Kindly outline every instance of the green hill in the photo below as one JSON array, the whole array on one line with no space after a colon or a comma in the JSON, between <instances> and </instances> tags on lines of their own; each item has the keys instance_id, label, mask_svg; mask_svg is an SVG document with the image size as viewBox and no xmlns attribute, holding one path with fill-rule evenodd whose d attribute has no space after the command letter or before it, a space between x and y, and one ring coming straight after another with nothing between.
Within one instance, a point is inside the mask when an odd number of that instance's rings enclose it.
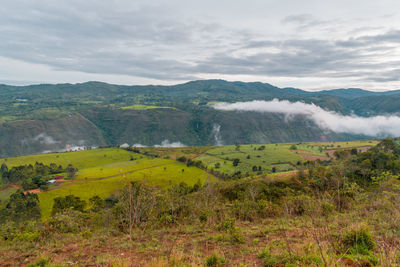
<instances>
[{"instance_id":1,"label":"green hill","mask_svg":"<svg viewBox=\"0 0 400 267\"><path fill-rule=\"evenodd\" d=\"M293 88L280 88L264 83L229 82L221 80L203 80L170 86L129 86L115 85L98 82L90 82L78 84L68 84L20 86L0 85L0 156L5 157L51 151L61 151L69 147L114 146L124 144L160 145L163 141L178 142L187 145L243 144L288 142L365 139L370 137L336 133L318 128L313 122L302 116L296 116L289 123L283 115L269 113L263 114L252 112L234 112L214 110L207 103L281 99L315 104L325 109L347 114L370 115L400 112L399 97L398 91L382 93L371 92L359 89L338 90L315 92L308 92Z\"/></svg>"}]
</instances>

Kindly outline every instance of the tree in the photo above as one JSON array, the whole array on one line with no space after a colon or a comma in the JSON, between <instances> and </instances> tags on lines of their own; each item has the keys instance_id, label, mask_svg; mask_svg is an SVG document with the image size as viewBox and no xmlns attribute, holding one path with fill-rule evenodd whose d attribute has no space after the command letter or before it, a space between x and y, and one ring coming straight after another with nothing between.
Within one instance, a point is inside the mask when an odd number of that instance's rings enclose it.
<instances>
[{"instance_id":1,"label":"tree","mask_svg":"<svg viewBox=\"0 0 400 267\"><path fill-rule=\"evenodd\" d=\"M3 180L3 181L8 179L9 172L8 167L5 162L3 162L0 168L1 176L1 177Z\"/></svg>"},{"instance_id":2,"label":"tree","mask_svg":"<svg viewBox=\"0 0 400 267\"><path fill-rule=\"evenodd\" d=\"M69 178L73 178L75 177L78 170L77 168L74 168L72 164L69 164L66 170L67 173Z\"/></svg>"},{"instance_id":3,"label":"tree","mask_svg":"<svg viewBox=\"0 0 400 267\"><path fill-rule=\"evenodd\" d=\"M290 150L297 150L297 146L293 144L293 145L290 146Z\"/></svg>"},{"instance_id":4,"label":"tree","mask_svg":"<svg viewBox=\"0 0 400 267\"><path fill-rule=\"evenodd\" d=\"M238 165L240 161L240 159L236 158L234 159L233 160L233 166L238 166Z\"/></svg>"},{"instance_id":5,"label":"tree","mask_svg":"<svg viewBox=\"0 0 400 267\"><path fill-rule=\"evenodd\" d=\"M26 221L39 219L41 216L39 201L37 194L33 194L29 193L25 194L22 190L18 190L18 191L11 195L9 199L4 208L0 210L0 223L3 223L9 220L10 221L18 222L20 223Z\"/></svg>"}]
</instances>

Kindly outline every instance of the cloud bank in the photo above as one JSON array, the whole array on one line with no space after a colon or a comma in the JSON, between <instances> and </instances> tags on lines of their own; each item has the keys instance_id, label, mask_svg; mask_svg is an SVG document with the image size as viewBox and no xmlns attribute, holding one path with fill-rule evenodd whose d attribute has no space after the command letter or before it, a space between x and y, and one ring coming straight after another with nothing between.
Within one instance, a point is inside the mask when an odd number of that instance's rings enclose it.
<instances>
[{"instance_id":1,"label":"cloud bank","mask_svg":"<svg viewBox=\"0 0 400 267\"><path fill-rule=\"evenodd\" d=\"M322 129L329 130L338 133L358 134L362 135L382 137L383 136L400 136L400 117L395 115L366 117L361 117L353 115L343 115L333 111L326 110L316 105L299 102L293 102L275 99L271 101L259 101L228 103L219 103L213 106L215 109L231 111L249 111L265 113L275 113L284 114L288 120L297 115L305 116L311 120Z\"/></svg>"}]
</instances>

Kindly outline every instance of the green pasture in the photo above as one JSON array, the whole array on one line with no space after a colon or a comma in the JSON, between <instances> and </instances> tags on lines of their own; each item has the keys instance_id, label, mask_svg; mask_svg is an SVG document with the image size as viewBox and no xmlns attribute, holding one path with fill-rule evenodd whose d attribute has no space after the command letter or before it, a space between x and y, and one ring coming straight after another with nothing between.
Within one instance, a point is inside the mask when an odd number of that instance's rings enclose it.
<instances>
[{"instance_id":1,"label":"green pasture","mask_svg":"<svg viewBox=\"0 0 400 267\"><path fill-rule=\"evenodd\" d=\"M95 179L113 176L118 174L123 173L150 168L157 166L162 166L171 164L176 162L171 160L157 159L150 159L142 158L137 160L131 161L126 161L116 162L98 166L83 169L78 171L77 175L74 179Z\"/></svg>"},{"instance_id":2,"label":"green pasture","mask_svg":"<svg viewBox=\"0 0 400 267\"><path fill-rule=\"evenodd\" d=\"M330 149L345 148L349 148L367 146L374 146L378 144L380 142L377 140L361 140L357 141L353 141L335 142L318 142L302 143L303 145L307 145L311 147L321 147L324 149Z\"/></svg>"},{"instance_id":3,"label":"green pasture","mask_svg":"<svg viewBox=\"0 0 400 267\"><path fill-rule=\"evenodd\" d=\"M16 192L18 190L15 188L7 188L9 189L0 190L0 201L4 201L8 199L9 199L10 195Z\"/></svg>"},{"instance_id":4,"label":"green pasture","mask_svg":"<svg viewBox=\"0 0 400 267\"><path fill-rule=\"evenodd\" d=\"M202 161L209 169L214 169L220 172L230 174L239 171L243 173L248 172L252 172L252 166L261 166L261 172L271 173L272 167L276 167L276 171L288 171L294 169L293 165L296 165L298 161L302 162L303 160L300 155L296 154L296 152L289 149L292 144L269 144L265 145L244 145L236 146L235 145L219 147L208 150L205 154L195 159ZM240 159L238 166L233 166L233 159ZM261 146L264 146L264 149L260 150ZM219 164L219 168L215 167Z\"/></svg>"},{"instance_id":5,"label":"green pasture","mask_svg":"<svg viewBox=\"0 0 400 267\"><path fill-rule=\"evenodd\" d=\"M154 160L147 160L143 159L138 163L132 163L136 169L131 170L129 165L123 166L118 166L118 168L111 167L112 171L106 173L118 176L95 179L79 179L79 178L67 183L56 189L40 193L39 198L43 217L49 217L53 204L54 197L64 196L72 194L86 201L93 196L97 195L104 198L108 196L115 191L124 187L128 181L145 181L150 185L165 188L177 183L184 182L189 185L193 185L199 180L203 182L216 180L216 178L204 171L195 167L189 167L175 161L162 159ZM123 173L130 170L130 173ZM102 167L106 169L107 165ZM125 161L122 165L127 164Z\"/></svg>"},{"instance_id":6,"label":"green pasture","mask_svg":"<svg viewBox=\"0 0 400 267\"><path fill-rule=\"evenodd\" d=\"M173 107L164 106L160 106L146 105L135 104L137 105L133 105L121 107L121 109L126 109L137 110L141 110L158 109L177 109Z\"/></svg>"},{"instance_id":7,"label":"green pasture","mask_svg":"<svg viewBox=\"0 0 400 267\"><path fill-rule=\"evenodd\" d=\"M4 162L10 167L23 165L34 164L38 162L48 165L51 163L55 163L64 167L68 166L68 164L72 164L72 165L80 170L86 168L118 162L125 161L129 161L131 157L138 158L142 158L143 156L121 149L115 148L106 148L104 149L98 149L79 151L74 152L54 153L33 155L27 156L15 157L4 159L0 159L0 165Z\"/></svg>"}]
</instances>

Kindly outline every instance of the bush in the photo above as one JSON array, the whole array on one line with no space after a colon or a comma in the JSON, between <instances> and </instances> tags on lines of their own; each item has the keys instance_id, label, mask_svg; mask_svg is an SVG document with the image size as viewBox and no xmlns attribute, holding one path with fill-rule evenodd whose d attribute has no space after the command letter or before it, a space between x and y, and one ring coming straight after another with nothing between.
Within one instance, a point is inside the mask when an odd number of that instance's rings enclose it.
<instances>
[{"instance_id":1,"label":"bush","mask_svg":"<svg viewBox=\"0 0 400 267\"><path fill-rule=\"evenodd\" d=\"M235 219L231 218L227 218L229 219L225 219L218 227L218 230L221 230L228 231L234 228L235 226Z\"/></svg>"},{"instance_id":2,"label":"bush","mask_svg":"<svg viewBox=\"0 0 400 267\"><path fill-rule=\"evenodd\" d=\"M74 210L82 212L84 211L86 205L85 201L80 199L80 197L77 197L73 195L67 195L69 196L62 197L58 197L54 198L54 202L52 212L53 215L59 212L63 212L64 211L72 208Z\"/></svg>"},{"instance_id":3,"label":"bush","mask_svg":"<svg viewBox=\"0 0 400 267\"><path fill-rule=\"evenodd\" d=\"M335 209L335 206L331 204L328 202L323 202L321 205L322 214L325 216L327 216L331 214L332 214Z\"/></svg>"},{"instance_id":4,"label":"bush","mask_svg":"<svg viewBox=\"0 0 400 267\"><path fill-rule=\"evenodd\" d=\"M263 265L266 267L271 267L275 266L278 262L277 258L272 255L269 248L267 246L261 253L260 252L258 256L261 260L262 258Z\"/></svg>"},{"instance_id":5,"label":"bush","mask_svg":"<svg viewBox=\"0 0 400 267\"><path fill-rule=\"evenodd\" d=\"M44 267L48 266L49 262L49 260L47 258L43 257L37 260L33 263L27 265L27 267Z\"/></svg>"},{"instance_id":6,"label":"bush","mask_svg":"<svg viewBox=\"0 0 400 267\"><path fill-rule=\"evenodd\" d=\"M52 230L61 233L78 233L82 231L85 227L85 223L87 220L87 216L84 214L80 212L75 210L70 209L63 212L58 213L54 215L49 219L48 224Z\"/></svg>"},{"instance_id":7,"label":"bush","mask_svg":"<svg viewBox=\"0 0 400 267\"><path fill-rule=\"evenodd\" d=\"M238 243L242 244L246 242L246 239L240 227L235 227L229 231L229 238L231 243Z\"/></svg>"},{"instance_id":8,"label":"bush","mask_svg":"<svg viewBox=\"0 0 400 267\"><path fill-rule=\"evenodd\" d=\"M310 206L312 202L311 198L309 196L305 195L300 195L296 196L286 197L285 200L286 211L288 214L300 216L305 214L305 213L310 211Z\"/></svg>"},{"instance_id":9,"label":"bush","mask_svg":"<svg viewBox=\"0 0 400 267\"><path fill-rule=\"evenodd\" d=\"M372 250L374 249L376 245L374 240L369 231L366 227L362 227L362 228L348 232L344 237L343 241L342 242L344 246L344 249L350 253L348 254L355 254L370 255Z\"/></svg>"},{"instance_id":10,"label":"bush","mask_svg":"<svg viewBox=\"0 0 400 267\"><path fill-rule=\"evenodd\" d=\"M219 266L225 263L225 259L215 254L212 255L206 259L206 266L210 267Z\"/></svg>"},{"instance_id":11,"label":"bush","mask_svg":"<svg viewBox=\"0 0 400 267\"><path fill-rule=\"evenodd\" d=\"M0 236L2 240L7 241L15 241L30 242L34 242L38 241L41 235L40 228L36 221L29 221L31 222L26 222L23 224L18 224L11 222L4 224L0 228Z\"/></svg>"}]
</instances>

